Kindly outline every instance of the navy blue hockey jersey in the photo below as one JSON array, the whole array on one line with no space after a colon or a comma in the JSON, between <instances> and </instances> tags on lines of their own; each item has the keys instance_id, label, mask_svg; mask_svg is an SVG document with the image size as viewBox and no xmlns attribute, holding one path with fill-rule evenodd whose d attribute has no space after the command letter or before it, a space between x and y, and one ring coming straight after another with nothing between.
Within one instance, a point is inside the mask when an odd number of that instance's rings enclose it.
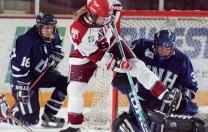
<instances>
[{"instance_id":1,"label":"navy blue hockey jersey","mask_svg":"<svg viewBox=\"0 0 208 132\"><path fill-rule=\"evenodd\" d=\"M168 59L162 62L161 62L156 58L153 47L154 45L153 41L142 39L140 39L135 41L131 44L133 45L132 49L136 56L146 64L148 68L158 76L163 82L166 87L166 88L170 89L175 88L187 88L191 90L196 92L198 88L197 87L197 83L194 72L193 67L188 57L178 49L176 47L175 51L174 55L173 55Z\"/></svg>"},{"instance_id":2,"label":"navy blue hockey jersey","mask_svg":"<svg viewBox=\"0 0 208 132\"><path fill-rule=\"evenodd\" d=\"M12 72L11 77L11 83L15 85L15 84L19 83L28 84L32 81L38 77L42 70L46 67L48 60L49 54L50 56L51 51L61 52L61 43L62 41L57 31L55 35L55 39L51 42L49 43L44 41L39 34L38 30L37 30L36 26L34 26L24 34L20 36L17 38L15 47L12 52L10 57L11 63L11 68Z\"/></svg>"},{"instance_id":3,"label":"navy blue hockey jersey","mask_svg":"<svg viewBox=\"0 0 208 132\"><path fill-rule=\"evenodd\" d=\"M192 65L188 57L178 49L176 47L174 55L162 62L158 60L155 54L154 49L154 45L153 41L144 39L140 39L135 41L134 41L131 46L132 49L136 56L145 63L148 68L157 75L168 89L177 88L179 88L184 94L185 95L191 98L193 98L195 93L198 89L196 80ZM138 95L151 104L148 105L156 107L154 108L160 108L162 101L159 100L155 97L151 95L151 92L146 89L139 83L138 84ZM118 73L115 77L112 82L112 85L118 88L121 92L126 93L126 94L130 92L130 87L128 81L128 80L125 74ZM135 84L136 82L134 78Z\"/></svg>"}]
</instances>

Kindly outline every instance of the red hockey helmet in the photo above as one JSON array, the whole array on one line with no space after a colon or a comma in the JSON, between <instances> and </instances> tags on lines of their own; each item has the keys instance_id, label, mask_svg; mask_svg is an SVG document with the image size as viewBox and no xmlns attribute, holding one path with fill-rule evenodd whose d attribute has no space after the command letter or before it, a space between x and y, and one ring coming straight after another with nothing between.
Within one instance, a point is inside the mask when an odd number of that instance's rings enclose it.
<instances>
[{"instance_id":1,"label":"red hockey helmet","mask_svg":"<svg viewBox=\"0 0 208 132\"><path fill-rule=\"evenodd\" d=\"M91 0L87 5L87 7L90 13L93 13L91 14L103 17L107 17L112 14L112 8L109 2L107 1L109 0Z\"/></svg>"}]
</instances>

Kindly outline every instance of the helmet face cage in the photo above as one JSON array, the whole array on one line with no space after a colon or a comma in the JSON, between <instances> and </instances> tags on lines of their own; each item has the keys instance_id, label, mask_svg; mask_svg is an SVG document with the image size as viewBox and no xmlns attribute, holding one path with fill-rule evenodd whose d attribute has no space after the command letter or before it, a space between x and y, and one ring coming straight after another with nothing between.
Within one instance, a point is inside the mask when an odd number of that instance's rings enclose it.
<instances>
[{"instance_id":1,"label":"helmet face cage","mask_svg":"<svg viewBox=\"0 0 208 132\"><path fill-rule=\"evenodd\" d=\"M42 29L44 25L52 25L53 27L53 35L55 35L57 27L57 25L56 27L57 21L53 14L48 12L40 12L37 17L36 19L36 23L38 24L36 24L38 28L38 30L40 34L43 39L43 40L50 41L50 38L44 37L41 32L41 28Z\"/></svg>"},{"instance_id":2,"label":"helmet face cage","mask_svg":"<svg viewBox=\"0 0 208 132\"><path fill-rule=\"evenodd\" d=\"M175 39L176 41L175 34L173 32L166 30L162 30L157 33L155 33L154 38L154 47L156 55L161 59L167 59L173 55L175 50ZM171 49L170 53L168 55L164 56L159 53L158 52L158 47L166 49Z\"/></svg>"}]
</instances>

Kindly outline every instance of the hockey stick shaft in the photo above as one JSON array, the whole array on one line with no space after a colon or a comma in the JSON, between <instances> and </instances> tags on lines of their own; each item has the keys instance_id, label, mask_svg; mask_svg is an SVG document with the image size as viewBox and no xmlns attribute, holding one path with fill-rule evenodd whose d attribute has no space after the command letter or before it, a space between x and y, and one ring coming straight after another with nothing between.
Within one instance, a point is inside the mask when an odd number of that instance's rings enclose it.
<instances>
[{"instance_id":1,"label":"hockey stick shaft","mask_svg":"<svg viewBox=\"0 0 208 132\"><path fill-rule=\"evenodd\" d=\"M148 127L147 125L144 117L144 113L142 109L141 105L139 101L139 99L137 95L137 93L134 86L133 80L130 74L128 73L130 72L125 73L127 74L128 80L131 88L132 94L133 99L132 97L130 100L132 104L133 109L134 107L134 112L137 117L136 120L137 118L138 125L140 125L143 132L150 132L148 131ZM113 32L115 36L116 41L118 44L119 50L121 54L123 60L126 60L126 58L121 42L119 38L119 35L114 22L112 22L112 26Z\"/></svg>"},{"instance_id":2,"label":"hockey stick shaft","mask_svg":"<svg viewBox=\"0 0 208 132\"><path fill-rule=\"evenodd\" d=\"M34 89L34 86L41 80L39 79L43 79L42 78L48 70L52 65L53 64L50 64L46 66L44 70L43 70L39 76L32 84L29 88L29 92L33 87ZM9 113L10 112L22 101L18 100L17 100L13 106L9 109Z\"/></svg>"}]
</instances>

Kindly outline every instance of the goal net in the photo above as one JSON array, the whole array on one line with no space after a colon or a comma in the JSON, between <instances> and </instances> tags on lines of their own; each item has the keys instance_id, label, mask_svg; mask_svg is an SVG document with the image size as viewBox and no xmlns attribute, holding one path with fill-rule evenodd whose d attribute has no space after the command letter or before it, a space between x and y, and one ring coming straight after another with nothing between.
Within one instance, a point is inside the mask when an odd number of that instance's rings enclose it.
<instances>
[{"instance_id":1,"label":"goal net","mask_svg":"<svg viewBox=\"0 0 208 132\"><path fill-rule=\"evenodd\" d=\"M124 39L130 47L133 40L141 38L153 39L154 33L162 29L169 29L176 33L176 43L177 47L185 53L190 59L193 65L196 75L197 80L199 85L199 89L196 95L196 99L194 101L198 103L200 107L200 114L204 114L204 112L207 117L208 111L208 70L206 66L208 63L208 16L206 12L194 11L131 11L123 11L120 21L120 36ZM86 118L86 122L91 128L94 124L98 128L104 127L109 129L112 121L112 114L115 119L115 115L125 109L126 111L128 108L128 102L125 97L119 94L117 99L117 92L111 92L112 90L110 85L112 77L112 73L110 74L104 70L101 70L96 73L94 77L91 81L94 84L90 86L95 90L94 99L91 105L91 108L87 114ZM111 98L114 97L114 99Z\"/></svg>"}]
</instances>

